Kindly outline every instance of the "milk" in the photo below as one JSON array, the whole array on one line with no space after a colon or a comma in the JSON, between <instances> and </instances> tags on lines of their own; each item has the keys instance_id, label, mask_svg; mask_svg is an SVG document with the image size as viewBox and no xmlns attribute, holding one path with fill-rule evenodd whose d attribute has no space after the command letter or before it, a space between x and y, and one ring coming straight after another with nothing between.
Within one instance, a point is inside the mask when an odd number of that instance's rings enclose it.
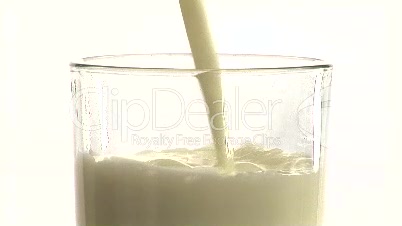
<instances>
[{"instance_id":1,"label":"milk","mask_svg":"<svg viewBox=\"0 0 402 226\"><path fill-rule=\"evenodd\" d=\"M179 2L184 23L195 66L196 69L207 70L206 72L197 75L201 90L203 94L205 102L208 108L209 125L214 142L215 152L217 164L219 167L228 171L232 170L233 164L233 149L230 148L227 141L228 131L225 129L227 124L224 117L223 92L221 84L221 79L219 70L220 66L219 58L216 55L214 43L210 30L205 8L204 1L200 0L191 1L187 0L180 0Z\"/></svg>"},{"instance_id":2,"label":"milk","mask_svg":"<svg viewBox=\"0 0 402 226\"><path fill-rule=\"evenodd\" d=\"M209 113L208 115L210 127L215 149L214 151L216 156L217 163L220 167L230 171L233 166L233 150L229 146L227 140L228 132L226 128L226 124L224 116L223 98L221 82L221 78L219 72L206 72L197 76Z\"/></svg>"},{"instance_id":3,"label":"milk","mask_svg":"<svg viewBox=\"0 0 402 226\"><path fill-rule=\"evenodd\" d=\"M129 156L108 156L96 157L82 153L77 156L76 170L77 174L78 203L84 203L79 210L81 217L78 225L115 226L137 225L174 226L186 225L219 226L264 225L314 226L318 225L317 220L319 197L319 172L312 172L312 159L304 157L302 153L287 153L278 149L268 150L251 144L234 151L234 159L235 167L233 172L229 174L214 166L214 154L212 148L207 148L195 150L170 150L159 152L144 152Z\"/></svg>"}]
</instances>

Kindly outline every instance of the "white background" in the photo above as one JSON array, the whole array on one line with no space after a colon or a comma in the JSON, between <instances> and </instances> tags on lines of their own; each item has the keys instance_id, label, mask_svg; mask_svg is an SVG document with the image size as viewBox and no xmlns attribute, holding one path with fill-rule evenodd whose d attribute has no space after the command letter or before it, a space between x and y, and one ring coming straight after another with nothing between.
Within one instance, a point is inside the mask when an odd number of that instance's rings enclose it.
<instances>
[{"instance_id":1,"label":"white background","mask_svg":"<svg viewBox=\"0 0 402 226\"><path fill-rule=\"evenodd\" d=\"M401 24L402 18L397 1L316 1L312 0L300 1L215 0L208 2L209 17L219 52L243 53L281 54L323 58L334 65L331 111L329 165L326 225L344 225L362 226L375 225L402 226L402 176L401 119L402 75L397 64L401 62ZM85 56L120 53L172 52L190 52L177 0L133 0L127 1L117 0L109 2L89 0L54 1L38 0L32 1L0 0L0 188L0 226L39 226L74 225L74 212L72 154L73 147L72 128L69 112L70 88L69 61L78 56Z\"/></svg>"}]
</instances>

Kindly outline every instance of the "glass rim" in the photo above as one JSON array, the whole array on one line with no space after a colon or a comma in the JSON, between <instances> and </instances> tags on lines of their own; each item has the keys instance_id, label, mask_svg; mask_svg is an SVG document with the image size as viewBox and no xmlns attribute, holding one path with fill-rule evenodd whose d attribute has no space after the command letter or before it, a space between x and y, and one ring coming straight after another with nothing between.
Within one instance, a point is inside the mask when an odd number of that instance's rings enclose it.
<instances>
[{"instance_id":1,"label":"glass rim","mask_svg":"<svg viewBox=\"0 0 402 226\"><path fill-rule=\"evenodd\" d=\"M136 66L134 62L129 64L122 64L99 62L96 61L102 60L113 59L125 57L178 57L192 58L192 53L148 53L140 54L124 54L102 55L86 57L71 61L69 65L72 68L80 69L108 70L106 71L115 70L147 70L156 71L160 70L165 71L188 72L222 71L235 72L269 70L267 71L288 70L300 70L323 69L332 69L332 65L320 59L308 57L304 57L281 55L250 54L239 54L217 53L218 59L223 58L248 58L252 57L262 59L271 59L278 60L282 59L302 63L297 65L287 65L277 66L273 65L269 66L247 67L231 68L223 67L219 69L199 69L188 67L183 68L177 67L148 67ZM268 61L266 65L270 65Z\"/></svg>"}]
</instances>

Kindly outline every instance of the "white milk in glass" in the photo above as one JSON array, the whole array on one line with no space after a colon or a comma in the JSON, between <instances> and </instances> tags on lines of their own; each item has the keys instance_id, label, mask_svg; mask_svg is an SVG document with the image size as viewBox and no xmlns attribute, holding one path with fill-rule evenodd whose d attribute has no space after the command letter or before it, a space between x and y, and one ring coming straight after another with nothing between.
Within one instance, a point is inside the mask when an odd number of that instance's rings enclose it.
<instances>
[{"instance_id":1,"label":"white milk in glass","mask_svg":"<svg viewBox=\"0 0 402 226\"><path fill-rule=\"evenodd\" d=\"M247 146L235 151L236 171L229 175L220 173L214 166L216 157L206 150L173 150L156 153L150 152L139 153L134 156L116 156L95 158L87 153L80 156L82 162L77 169L83 176L82 180L77 184L85 195L79 202L85 203L83 210L85 217L85 225L156 225L160 226L169 225L220 225L224 226L251 225L286 225L293 226L304 225L308 226L317 225L319 174L311 170L311 160L298 153L289 154L278 149L268 150L263 150L253 146Z\"/></svg>"}]
</instances>

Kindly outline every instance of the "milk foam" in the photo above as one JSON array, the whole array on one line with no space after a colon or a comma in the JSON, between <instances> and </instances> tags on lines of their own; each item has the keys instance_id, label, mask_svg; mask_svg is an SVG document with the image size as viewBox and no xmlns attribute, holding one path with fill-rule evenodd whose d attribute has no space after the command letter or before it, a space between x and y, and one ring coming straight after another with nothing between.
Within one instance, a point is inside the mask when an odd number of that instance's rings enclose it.
<instances>
[{"instance_id":1,"label":"milk foam","mask_svg":"<svg viewBox=\"0 0 402 226\"><path fill-rule=\"evenodd\" d=\"M286 152L280 149L269 149L264 147L248 144L234 151L234 170L230 173L257 172L262 172L267 171L288 174L301 174L310 173L312 170L313 160L300 152ZM200 170L200 169L215 168L216 166L216 155L213 146L193 150L185 149L166 150L157 152L151 151L145 151L130 155L126 154L117 154L110 156L94 157L97 162L107 159L119 157L118 158L130 159L145 163L151 166Z\"/></svg>"}]
</instances>

